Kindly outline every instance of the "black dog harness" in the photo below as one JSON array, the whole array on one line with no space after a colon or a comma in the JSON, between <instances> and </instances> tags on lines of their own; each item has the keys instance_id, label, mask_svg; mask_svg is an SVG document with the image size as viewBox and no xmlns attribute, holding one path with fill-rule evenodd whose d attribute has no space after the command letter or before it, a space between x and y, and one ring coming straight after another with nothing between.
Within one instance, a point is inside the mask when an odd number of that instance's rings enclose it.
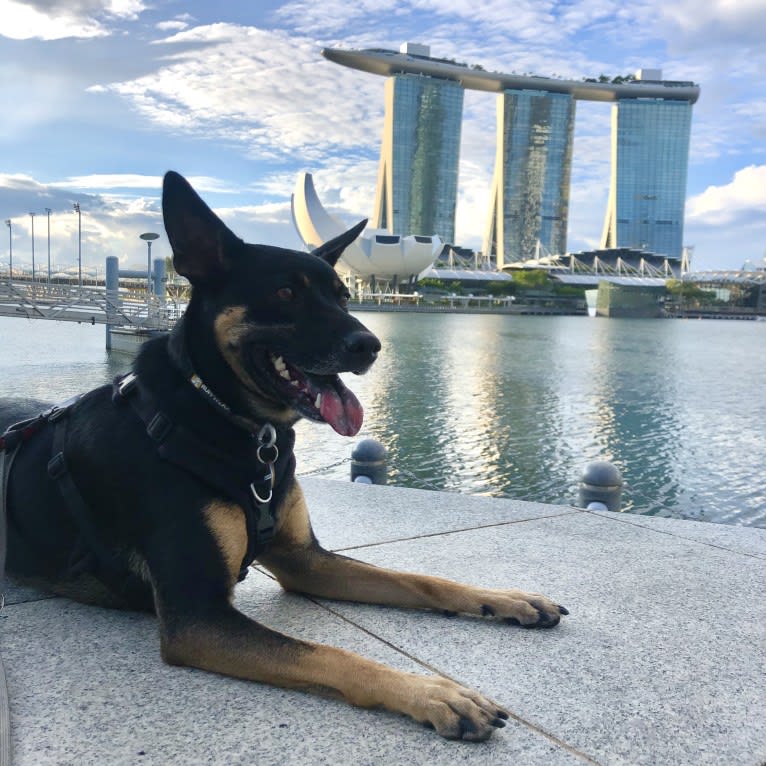
<instances>
[{"instance_id":1,"label":"black dog harness","mask_svg":"<svg viewBox=\"0 0 766 766\"><path fill-rule=\"evenodd\" d=\"M160 458L182 468L238 505L244 511L248 541L238 580L243 580L251 563L272 541L276 528L276 510L294 472L294 434L291 428L275 428L270 422L257 427L233 414L198 377L183 349L183 333L179 332L169 340L172 359L183 378L173 397L164 401L152 394L134 372L117 377L111 387L114 406L130 406L142 422ZM35 417L12 426L0 438L0 524L6 500L8 480L13 459L24 443L49 424L54 428L52 454L47 468L49 477L56 482L69 513L80 531L83 547L95 556L104 575L116 574L114 558L99 541L92 524L86 503L74 481L67 465L66 448L68 413L81 397L76 397Z\"/></svg>"},{"instance_id":2,"label":"black dog harness","mask_svg":"<svg viewBox=\"0 0 766 766\"><path fill-rule=\"evenodd\" d=\"M174 419L172 415L162 409L149 393L141 387L135 372L116 378L113 387L114 402L126 401L142 421L161 458L182 468L221 492L240 506L245 514L248 542L247 550L240 569L239 580L243 580L251 563L272 542L276 527L276 504L273 500L280 456L276 428L267 422L255 434L248 433L250 447L233 453L224 451L197 435L193 430ZM204 397L210 395L200 387ZM285 458L292 458L291 451Z\"/></svg>"}]
</instances>

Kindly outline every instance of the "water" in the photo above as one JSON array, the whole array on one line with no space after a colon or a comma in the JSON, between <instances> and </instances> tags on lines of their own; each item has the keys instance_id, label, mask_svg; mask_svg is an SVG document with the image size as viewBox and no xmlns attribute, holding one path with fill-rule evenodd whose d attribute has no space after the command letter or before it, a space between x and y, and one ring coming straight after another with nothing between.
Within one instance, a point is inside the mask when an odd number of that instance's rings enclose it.
<instances>
[{"instance_id":1,"label":"water","mask_svg":"<svg viewBox=\"0 0 766 766\"><path fill-rule=\"evenodd\" d=\"M361 437L379 438L389 450L393 483L467 493L512 497L554 503L573 503L583 466L593 459L613 460L626 480L625 511L766 527L766 491L762 477L766 456L766 322L591 319L587 318L365 313L359 317L382 339L384 350L369 374L346 379L366 408L365 426L353 441L336 435L329 427L304 422L298 425L298 471L348 480L350 450ZM104 352L104 327L0 318L0 386L4 394L59 400L108 381L130 364L126 356Z\"/></svg>"}]
</instances>

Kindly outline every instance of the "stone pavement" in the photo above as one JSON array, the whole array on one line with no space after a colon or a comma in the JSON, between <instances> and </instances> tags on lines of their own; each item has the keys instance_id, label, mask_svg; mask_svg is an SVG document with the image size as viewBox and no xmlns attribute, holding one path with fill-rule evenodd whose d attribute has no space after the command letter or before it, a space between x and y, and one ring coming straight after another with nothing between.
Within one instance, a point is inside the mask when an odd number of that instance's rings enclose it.
<instances>
[{"instance_id":1,"label":"stone pavement","mask_svg":"<svg viewBox=\"0 0 766 766\"><path fill-rule=\"evenodd\" d=\"M579 510L567 507L312 479L303 480L316 531L324 545L375 564L434 574L490 587L514 586L547 593L572 612L556 630L529 631L484 620L311 599L283 593L270 577L256 569L238 589L237 606L259 621L289 634L346 648L406 670L441 673L478 689L513 712L509 725L483 744L449 742L403 717L386 712L355 709L341 702L162 664L155 621L149 616L91 608L19 588L10 588L0 620L0 650L8 678L16 766L136 764L258 764L264 766L331 764L431 765L474 764L730 764L760 766L766 761L766 530Z\"/></svg>"}]
</instances>

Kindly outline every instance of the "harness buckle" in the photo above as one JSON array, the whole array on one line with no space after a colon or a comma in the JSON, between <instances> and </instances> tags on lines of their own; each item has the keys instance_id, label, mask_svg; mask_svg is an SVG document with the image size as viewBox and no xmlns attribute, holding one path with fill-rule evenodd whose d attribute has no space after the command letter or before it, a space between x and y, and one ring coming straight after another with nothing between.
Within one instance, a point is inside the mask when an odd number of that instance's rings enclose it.
<instances>
[{"instance_id":1,"label":"harness buckle","mask_svg":"<svg viewBox=\"0 0 766 766\"><path fill-rule=\"evenodd\" d=\"M60 406L54 406L47 415L47 420L51 423L55 423L67 414L68 409Z\"/></svg>"},{"instance_id":2,"label":"harness buckle","mask_svg":"<svg viewBox=\"0 0 766 766\"><path fill-rule=\"evenodd\" d=\"M66 474L67 470L66 462L64 457L63 452L59 452L51 458L47 466L47 471L50 478L56 481Z\"/></svg>"},{"instance_id":3,"label":"harness buckle","mask_svg":"<svg viewBox=\"0 0 766 766\"><path fill-rule=\"evenodd\" d=\"M122 397L126 397L136 387L138 379L135 373L132 372L127 374L121 379L117 385L117 392Z\"/></svg>"},{"instance_id":4,"label":"harness buckle","mask_svg":"<svg viewBox=\"0 0 766 766\"><path fill-rule=\"evenodd\" d=\"M157 412L147 426L146 432L155 442L160 443L166 439L173 426L173 422L162 412Z\"/></svg>"},{"instance_id":5,"label":"harness buckle","mask_svg":"<svg viewBox=\"0 0 766 766\"><path fill-rule=\"evenodd\" d=\"M274 534L275 530L274 517L264 509L258 509L256 524L258 541L262 544L270 541Z\"/></svg>"}]
</instances>

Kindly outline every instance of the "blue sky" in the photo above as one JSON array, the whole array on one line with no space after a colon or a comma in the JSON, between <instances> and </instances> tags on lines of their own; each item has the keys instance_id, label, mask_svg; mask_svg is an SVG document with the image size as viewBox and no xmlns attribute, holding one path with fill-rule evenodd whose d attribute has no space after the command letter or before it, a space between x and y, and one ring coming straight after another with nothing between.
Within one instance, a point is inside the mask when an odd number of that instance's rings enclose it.
<instances>
[{"instance_id":1,"label":"blue sky","mask_svg":"<svg viewBox=\"0 0 766 766\"><path fill-rule=\"evenodd\" d=\"M38 266L47 249L46 207L51 208L51 250L54 266L62 270L77 263L77 220L72 203L81 203L84 264L102 267L106 255L118 255L126 266L145 266L145 246L137 236L144 231L163 232L152 254L170 254L161 223L159 194L162 174L172 168L186 175L235 232L249 241L300 247L290 219L290 197L298 171L312 171L320 198L328 209L350 224L372 213L383 112L383 78L340 67L321 58L321 47L398 47L406 40L428 44L434 56L453 58L488 69L578 78L631 73L641 67L662 68L666 79L693 80L703 89L693 117L685 239L694 249L694 269L739 268L745 260L763 261L766 249L766 0L565 0L326 0L194 2L127 0L0 0L0 81L4 107L0 127L0 219L12 218L14 261L31 263L31 212L35 212L35 243ZM608 192L610 106L580 101L577 108L568 244L570 251L598 245ZM495 96L468 91L465 98L456 240L465 245L479 248L486 223L494 155ZM0 271L8 267L8 228L0 230Z\"/></svg>"}]
</instances>

